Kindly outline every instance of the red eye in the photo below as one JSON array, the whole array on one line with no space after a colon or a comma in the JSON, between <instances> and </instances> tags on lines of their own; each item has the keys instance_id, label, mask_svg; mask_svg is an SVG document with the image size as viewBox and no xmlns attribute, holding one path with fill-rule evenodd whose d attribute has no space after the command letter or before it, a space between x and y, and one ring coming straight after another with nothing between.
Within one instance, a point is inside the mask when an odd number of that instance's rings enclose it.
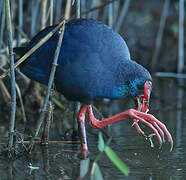
<instances>
[{"instance_id":1,"label":"red eye","mask_svg":"<svg viewBox=\"0 0 186 180\"><path fill-rule=\"evenodd\" d=\"M144 88L140 85L136 86L138 87L138 89L142 90Z\"/></svg>"}]
</instances>

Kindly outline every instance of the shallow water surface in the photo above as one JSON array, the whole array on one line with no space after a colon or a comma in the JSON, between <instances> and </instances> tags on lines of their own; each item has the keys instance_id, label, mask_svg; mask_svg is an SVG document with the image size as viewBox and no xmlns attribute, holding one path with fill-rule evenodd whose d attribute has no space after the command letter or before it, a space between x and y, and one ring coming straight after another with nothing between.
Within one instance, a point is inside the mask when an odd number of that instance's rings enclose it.
<instances>
[{"instance_id":1,"label":"shallow water surface","mask_svg":"<svg viewBox=\"0 0 186 180\"><path fill-rule=\"evenodd\" d=\"M165 124L173 137L174 143L174 147L172 152L170 152L170 144L167 142L164 143L161 149L159 149L159 145L155 136L152 139L154 146L152 149L150 142L143 137L137 134L133 126L131 127L132 122L128 120L121 121L116 123L111 126L109 131L113 138L110 146L127 165L130 168L131 172L128 177L124 176L112 163L105 155L98 161L100 168L105 180L118 180L122 179L133 180L182 180L186 179L186 89L185 82L179 83L175 80L166 78L162 79L154 78L153 89L150 105L150 112ZM97 139L92 132L89 127L88 140L90 155L88 160L83 160L79 159L80 145L78 144L59 143L49 144L48 148L36 145L30 157L20 157L13 161L8 160L2 156L0 158L0 180L23 179L76 179L80 179L80 173L84 172L89 169L88 173L83 179L87 180L90 179L90 169L94 160L98 153L97 144ZM108 103L103 103L98 109L104 113L105 117L121 112L126 109L133 106L132 101L122 100ZM141 124L140 123L142 129L148 134L152 133L148 128Z\"/></svg>"}]
</instances>

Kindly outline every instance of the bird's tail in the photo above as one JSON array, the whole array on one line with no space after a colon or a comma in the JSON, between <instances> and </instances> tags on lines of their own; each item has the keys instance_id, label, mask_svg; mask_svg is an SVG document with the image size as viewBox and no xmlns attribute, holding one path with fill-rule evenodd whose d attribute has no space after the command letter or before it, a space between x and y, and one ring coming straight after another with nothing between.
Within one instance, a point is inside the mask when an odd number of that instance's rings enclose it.
<instances>
[{"instance_id":1,"label":"bird's tail","mask_svg":"<svg viewBox=\"0 0 186 180\"><path fill-rule=\"evenodd\" d=\"M21 56L22 56L27 52L27 48L25 47L16 47L12 50L14 51L16 55Z\"/></svg>"}]
</instances>

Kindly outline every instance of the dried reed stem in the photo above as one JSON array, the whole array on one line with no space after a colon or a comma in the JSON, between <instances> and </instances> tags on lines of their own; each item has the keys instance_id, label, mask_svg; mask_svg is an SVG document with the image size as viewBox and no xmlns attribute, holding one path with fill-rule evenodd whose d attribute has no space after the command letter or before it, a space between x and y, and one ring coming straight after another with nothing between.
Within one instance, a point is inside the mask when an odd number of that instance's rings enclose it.
<instances>
[{"instance_id":1,"label":"dried reed stem","mask_svg":"<svg viewBox=\"0 0 186 180\"><path fill-rule=\"evenodd\" d=\"M108 6L108 25L111 27L113 27L113 3L110 3Z\"/></svg>"},{"instance_id":2,"label":"dried reed stem","mask_svg":"<svg viewBox=\"0 0 186 180\"><path fill-rule=\"evenodd\" d=\"M169 8L170 0L165 0L164 3L162 11L161 20L160 18L160 23L158 31L155 45L155 49L152 59L152 63L156 63L156 62L158 58L162 42L163 33L164 29L167 16Z\"/></svg>"},{"instance_id":3,"label":"dried reed stem","mask_svg":"<svg viewBox=\"0 0 186 180\"><path fill-rule=\"evenodd\" d=\"M50 127L52 116L53 110L53 106L51 101L49 101L47 110L45 120L43 131L42 136L42 144L48 144L49 134Z\"/></svg>"},{"instance_id":4,"label":"dried reed stem","mask_svg":"<svg viewBox=\"0 0 186 180\"><path fill-rule=\"evenodd\" d=\"M18 29L18 38L17 45L20 46L21 44L21 37L22 37L20 29L21 31L23 27L23 0L19 0L19 9L18 22L19 22Z\"/></svg>"},{"instance_id":5,"label":"dried reed stem","mask_svg":"<svg viewBox=\"0 0 186 180\"><path fill-rule=\"evenodd\" d=\"M158 72L154 74L158 77L176 78L179 79L186 79L186 74L180 73L173 73L169 72L171 73L167 72Z\"/></svg>"},{"instance_id":6,"label":"dried reed stem","mask_svg":"<svg viewBox=\"0 0 186 180\"><path fill-rule=\"evenodd\" d=\"M16 89L20 102L22 114L23 119L24 123L28 120L26 118L25 109L23 103L23 99L22 98L20 89L17 83L16 84ZM18 112L16 109L16 114Z\"/></svg>"},{"instance_id":7,"label":"dried reed stem","mask_svg":"<svg viewBox=\"0 0 186 180\"><path fill-rule=\"evenodd\" d=\"M42 0L42 11L41 24L41 28L42 30L45 26L46 20L46 12L47 0Z\"/></svg>"},{"instance_id":8,"label":"dried reed stem","mask_svg":"<svg viewBox=\"0 0 186 180\"><path fill-rule=\"evenodd\" d=\"M0 29L0 53L1 55L1 50L3 43L3 39L5 24L5 3L4 2L6 1L2 1L1 6L2 12L1 16Z\"/></svg>"},{"instance_id":9,"label":"dried reed stem","mask_svg":"<svg viewBox=\"0 0 186 180\"><path fill-rule=\"evenodd\" d=\"M0 87L3 97L5 101L9 108L10 107L11 109L11 97L3 81L0 79Z\"/></svg>"},{"instance_id":10,"label":"dried reed stem","mask_svg":"<svg viewBox=\"0 0 186 180\"><path fill-rule=\"evenodd\" d=\"M6 0L6 24L8 35L8 43L9 49L10 61L10 65L11 83L11 115L10 120L9 137L9 141L8 148L9 152L11 152L13 147L13 142L14 130L15 122L16 104L16 94L15 79L14 62L13 47L13 43L12 26L11 22L10 7L9 0Z\"/></svg>"},{"instance_id":11,"label":"dried reed stem","mask_svg":"<svg viewBox=\"0 0 186 180\"><path fill-rule=\"evenodd\" d=\"M80 11L81 13L80 4L80 0L76 0L76 18L80 18Z\"/></svg>"},{"instance_id":12,"label":"dried reed stem","mask_svg":"<svg viewBox=\"0 0 186 180\"><path fill-rule=\"evenodd\" d=\"M121 11L120 16L115 26L115 31L119 32L117 31L119 31L124 19L129 7L131 1L130 0L126 0L123 4L122 10Z\"/></svg>"},{"instance_id":13,"label":"dried reed stem","mask_svg":"<svg viewBox=\"0 0 186 180\"><path fill-rule=\"evenodd\" d=\"M43 106L41 115L34 135L30 142L29 146L29 150L33 150L32 149L34 143L34 139L38 136L41 126L45 118L45 116L46 112L49 99L52 86L53 82L56 69L58 59L59 55L62 42L65 26L65 21L63 21L63 26L60 28L59 33L60 34L58 42L55 53L54 57L53 64L50 75L48 84L47 93L44 100L44 104Z\"/></svg>"},{"instance_id":14,"label":"dried reed stem","mask_svg":"<svg viewBox=\"0 0 186 180\"><path fill-rule=\"evenodd\" d=\"M53 25L53 0L50 0L50 25Z\"/></svg>"},{"instance_id":15,"label":"dried reed stem","mask_svg":"<svg viewBox=\"0 0 186 180\"><path fill-rule=\"evenodd\" d=\"M70 18L71 4L71 0L67 0L66 2L66 6L65 11L64 19L67 20Z\"/></svg>"}]
</instances>

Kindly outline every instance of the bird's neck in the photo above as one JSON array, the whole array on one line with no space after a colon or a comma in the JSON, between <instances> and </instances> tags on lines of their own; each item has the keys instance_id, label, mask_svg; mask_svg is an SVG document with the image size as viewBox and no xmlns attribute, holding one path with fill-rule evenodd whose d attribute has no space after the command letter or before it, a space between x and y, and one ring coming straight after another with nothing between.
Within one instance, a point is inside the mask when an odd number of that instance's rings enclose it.
<instances>
[{"instance_id":1,"label":"bird's neck","mask_svg":"<svg viewBox=\"0 0 186 180\"><path fill-rule=\"evenodd\" d=\"M129 95L129 87L127 85L123 84L123 85L115 87L113 87L113 95L115 99L116 97L116 99L127 97L125 96Z\"/></svg>"}]
</instances>

